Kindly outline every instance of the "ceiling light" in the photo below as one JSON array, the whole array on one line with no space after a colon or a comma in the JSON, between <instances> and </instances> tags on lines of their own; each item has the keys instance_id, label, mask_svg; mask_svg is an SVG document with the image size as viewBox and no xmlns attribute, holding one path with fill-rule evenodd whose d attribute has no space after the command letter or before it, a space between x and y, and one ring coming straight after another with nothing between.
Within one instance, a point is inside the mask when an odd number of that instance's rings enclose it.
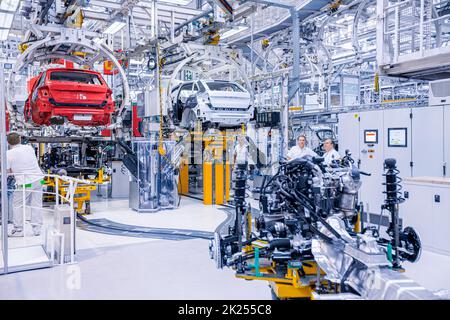
<instances>
[{"instance_id":1,"label":"ceiling light","mask_svg":"<svg viewBox=\"0 0 450 320\"><path fill-rule=\"evenodd\" d=\"M248 29L250 27L244 26L239 26L239 27L229 30L222 34L221 39L225 39L230 37L236 34Z\"/></svg>"},{"instance_id":2,"label":"ceiling light","mask_svg":"<svg viewBox=\"0 0 450 320\"><path fill-rule=\"evenodd\" d=\"M122 22L120 22L116 21L107 28L104 32L104 33L109 34L114 34L116 33L125 27L126 23Z\"/></svg>"},{"instance_id":3,"label":"ceiling light","mask_svg":"<svg viewBox=\"0 0 450 320\"><path fill-rule=\"evenodd\" d=\"M8 29L11 27L13 20L13 14L8 14L1 12L0 15L0 28L3 29Z\"/></svg>"},{"instance_id":4,"label":"ceiling light","mask_svg":"<svg viewBox=\"0 0 450 320\"><path fill-rule=\"evenodd\" d=\"M162 2L167 3L181 5L187 5L191 3L193 1L191 0L161 0L157 2Z\"/></svg>"},{"instance_id":5,"label":"ceiling light","mask_svg":"<svg viewBox=\"0 0 450 320\"><path fill-rule=\"evenodd\" d=\"M14 15L13 13L8 13L0 12L0 40L2 41L7 40L11 26L12 26Z\"/></svg>"},{"instance_id":6,"label":"ceiling light","mask_svg":"<svg viewBox=\"0 0 450 320\"><path fill-rule=\"evenodd\" d=\"M0 41L4 41L7 40L9 32L9 30L1 29L0 30Z\"/></svg>"},{"instance_id":7,"label":"ceiling light","mask_svg":"<svg viewBox=\"0 0 450 320\"><path fill-rule=\"evenodd\" d=\"M20 1L21 0L2 0L0 4L0 9L7 11L15 12L17 9L18 5Z\"/></svg>"}]
</instances>

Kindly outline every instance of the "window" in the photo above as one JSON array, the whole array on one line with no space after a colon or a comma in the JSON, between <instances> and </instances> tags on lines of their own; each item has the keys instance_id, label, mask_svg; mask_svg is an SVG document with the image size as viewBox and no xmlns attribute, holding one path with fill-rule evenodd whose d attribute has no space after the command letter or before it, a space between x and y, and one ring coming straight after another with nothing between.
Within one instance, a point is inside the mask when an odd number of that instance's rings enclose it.
<instances>
[{"instance_id":1,"label":"window","mask_svg":"<svg viewBox=\"0 0 450 320\"><path fill-rule=\"evenodd\" d=\"M54 81L73 82L87 84L101 85L102 83L98 75L89 73L79 72L67 72L59 71L57 72L52 72L50 76L50 81Z\"/></svg>"},{"instance_id":2,"label":"window","mask_svg":"<svg viewBox=\"0 0 450 320\"><path fill-rule=\"evenodd\" d=\"M193 83L191 82L192 83L187 83L182 85L179 93L178 98L179 102L183 103L184 104L189 96L192 94Z\"/></svg>"},{"instance_id":3,"label":"window","mask_svg":"<svg viewBox=\"0 0 450 320\"><path fill-rule=\"evenodd\" d=\"M202 83L200 82L198 82L198 86L200 90L200 92L205 92L206 90Z\"/></svg>"},{"instance_id":4,"label":"window","mask_svg":"<svg viewBox=\"0 0 450 320\"><path fill-rule=\"evenodd\" d=\"M331 139L334 140L334 132L331 130L318 130L316 133L319 139L323 141L327 139Z\"/></svg>"},{"instance_id":5,"label":"window","mask_svg":"<svg viewBox=\"0 0 450 320\"><path fill-rule=\"evenodd\" d=\"M45 80L46 76L46 72L43 72L41 76L37 81L35 85L34 91L33 91L31 100L34 102L37 100L38 96L38 89L44 85Z\"/></svg>"},{"instance_id":6,"label":"window","mask_svg":"<svg viewBox=\"0 0 450 320\"><path fill-rule=\"evenodd\" d=\"M199 91L199 87L195 82L193 88L193 93L195 93Z\"/></svg>"},{"instance_id":7,"label":"window","mask_svg":"<svg viewBox=\"0 0 450 320\"><path fill-rule=\"evenodd\" d=\"M243 92L243 90L237 85L233 83L225 82L207 82L207 84L208 88L212 91L216 91L235 92Z\"/></svg>"},{"instance_id":8,"label":"window","mask_svg":"<svg viewBox=\"0 0 450 320\"><path fill-rule=\"evenodd\" d=\"M175 86L172 90L171 88L171 91L172 93L176 92L180 87L180 85Z\"/></svg>"}]
</instances>

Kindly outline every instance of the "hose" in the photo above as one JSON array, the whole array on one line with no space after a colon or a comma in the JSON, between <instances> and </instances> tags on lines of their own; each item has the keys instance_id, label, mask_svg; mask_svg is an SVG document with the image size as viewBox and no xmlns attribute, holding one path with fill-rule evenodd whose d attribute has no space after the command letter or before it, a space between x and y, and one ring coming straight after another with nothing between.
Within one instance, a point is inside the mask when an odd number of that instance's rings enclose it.
<instances>
[{"instance_id":1,"label":"hose","mask_svg":"<svg viewBox=\"0 0 450 320\"><path fill-rule=\"evenodd\" d=\"M151 235L155 235L164 236L171 235L171 233L163 231L163 229L176 231L176 236L180 236L189 239L193 239L197 238L200 239L209 240L212 238L198 234L193 234L196 232L202 232L204 231L196 230L187 232L181 229L172 229L164 228L158 229L161 231L141 231L143 230L138 231L130 230L117 227L109 226L105 226L95 222L89 220L82 216L81 214L77 213L77 217L85 223L104 229L109 229L118 231L122 231L134 233L142 233Z\"/></svg>"}]
</instances>

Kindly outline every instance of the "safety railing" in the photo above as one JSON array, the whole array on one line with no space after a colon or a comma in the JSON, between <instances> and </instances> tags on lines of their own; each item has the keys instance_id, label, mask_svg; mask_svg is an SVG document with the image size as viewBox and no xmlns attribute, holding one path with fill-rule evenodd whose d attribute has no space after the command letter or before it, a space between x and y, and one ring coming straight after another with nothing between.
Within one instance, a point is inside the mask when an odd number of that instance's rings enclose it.
<instances>
[{"instance_id":1,"label":"safety railing","mask_svg":"<svg viewBox=\"0 0 450 320\"><path fill-rule=\"evenodd\" d=\"M42 206L38 207L30 205L27 205L27 193L40 193L54 196L55 200L55 206L62 204L68 204L70 211L70 239L65 239L64 235L56 230L55 226L49 233L43 224L37 227L44 228L45 235L44 236L47 255L50 251L50 259L54 264L55 240L50 241L50 248L47 248L50 236L59 238L60 244L60 259L59 264L63 264L66 263L64 250L66 241L70 240L70 257L68 263L75 263L75 228L76 214L74 204L74 198L77 187L81 185L92 185L93 183L87 180L70 177L51 174L8 173L8 176L21 177L24 183L21 187L13 189L8 189L8 193L12 192L12 198L16 192L22 192L22 237L26 237L25 227L27 208L36 209L53 213L55 213L55 210L50 208L46 208ZM44 189L34 190L30 188L27 188L26 179L32 176L38 177L38 182L43 180L54 179L54 191L42 190ZM65 195L60 194L60 187L65 184ZM10 209L11 210L15 210L14 203ZM36 223L30 222L31 226Z\"/></svg>"},{"instance_id":2,"label":"safety railing","mask_svg":"<svg viewBox=\"0 0 450 320\"><path fill-rule=\"evenodd\" d=\"M379 27L382 32L383 41L384 47L380 65L393 64L399 63L413 59L424 57L450 51L450 35L445 30L446 26L450 23L450 15L444 6L447 2L432 0L406 0L402 1L380 1L378 10L383 18L379 20L381 24Z\"/></svg>"}]
</instances>

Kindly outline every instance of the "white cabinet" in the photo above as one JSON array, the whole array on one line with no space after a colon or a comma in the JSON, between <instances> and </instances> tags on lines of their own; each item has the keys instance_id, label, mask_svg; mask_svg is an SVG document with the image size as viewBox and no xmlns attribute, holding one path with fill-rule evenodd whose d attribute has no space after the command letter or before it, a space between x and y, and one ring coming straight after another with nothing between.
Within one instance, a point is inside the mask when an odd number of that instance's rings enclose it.
<instances>
[{"instance_id":1,"label":"white cabinet","mask_svg":"<svg viewBox=\"0 0 450 320\"><path fill-rule=\"evenodd\" d=\"M438 203L434 202L432 208L433 219L434 223L433 244L436 249L440 251L444 251L450 253L450 186L446 187L436 187L432 189L432 200L433 202L436 195L440 197L440 202Z\"/></svg>"},{"instance_id":2,"label":"white cabinet","mask_svg":"<svg viewBox=\"0 0 450 320\"><path fill-rule=\"evenodd\" d=\"M412 140L411 119L410 117L411 113L411 109L407 108L400 109L384 110L384 130L386 135L383 141L384 155L384 159L393 158L397 160L397 167L400 171L400 177L410 177L412 173L411 163L412 159L411 144ZM389 144L389 134L390 130L396 130L394 129L406 130L406 146L393 146Z\"/></svg>"},{"instance_id":3,"label":"white cabinet","mask_svg":"<svg viewBox=\"0 0 450 320\"><path fill-rule=\"evenodd\" d=\"M412 172L414 177L428 176L441 177L443 176L444 153L443 149L444 145L444 131L443 106L436 106L438 107L413 108L412 129L413 133L412 142L412 150L413 168Z\"/></svg>"},{"instance_id":4,"label":"white cabinet","mask_svg":"<svg viewBox=\"0 0 450 320\"><path fill-rule=\"evenodd\" d=\"M433 226L434 224L433 220L434 216L432 212L433 203L430 200L432 193L430 187L418 184L412 184L404 182L404 190L408 193L408 197L404 203L400 205L400 216L403 221L403 227L411 226L418 232L422 241L422 245L427 249L433 248Z\"/></svg>"},{"instance_id":5,"label":"white cabinet","mask_svg":"<svg viewBox=\"0 0 450 320\"><path fill-rule=\"evenodd\" d=\"M342 113L338 115L338 120L340 124L338 128L339 148L339 152L343 157L345 154L345 150L349 149L352 153L352 157L357 161L359 160L360 143L359 138L360 134L359 113Z\"/></svg>"},{"instance_id":6,"label":"white cabinet","mask_svg":"<svg viewBox=\"0 0 450 320\"><path fill-rule=\"evenodd\" d=\"M383 126L384 112L383 110L377 111L360 112L360 132L359 136L360 140L360 170L373 174L370 176L362 176L362 185L360 191L360 199L364 204L369 212L374 213L379 212L385 197L383 193L384 189L383 185L384 179L383 174L384 152L383 143L385 139L384 124ZM377 141L372 143L366 141L366 133L370 131L377 136Z\"/></svg>"},{"instance_id":7,"label":"white cabinet","mask_svg":"<svg viewBox=\"0 0 450 320\"><path fill-rule=\"evenodd\" d=\"M404 191L408 192L408 198L400 207L400 216L403 220L403 227L412 226L419 234L421 238L423 247L430 250L450 255L450 179L421 177L407 178L404 183Z\"/></svg>"},{"instance_id":8,"label":"white cabinet","mask_svg":"<svg viewBox=\"0 0 450 320\"><path fill-rule=\"evenodd\" d=\"M444 159L445 173L445 177L450 177L450 106L446 105L445 107L444 105Z\"/></svg>"}]
</instances>

